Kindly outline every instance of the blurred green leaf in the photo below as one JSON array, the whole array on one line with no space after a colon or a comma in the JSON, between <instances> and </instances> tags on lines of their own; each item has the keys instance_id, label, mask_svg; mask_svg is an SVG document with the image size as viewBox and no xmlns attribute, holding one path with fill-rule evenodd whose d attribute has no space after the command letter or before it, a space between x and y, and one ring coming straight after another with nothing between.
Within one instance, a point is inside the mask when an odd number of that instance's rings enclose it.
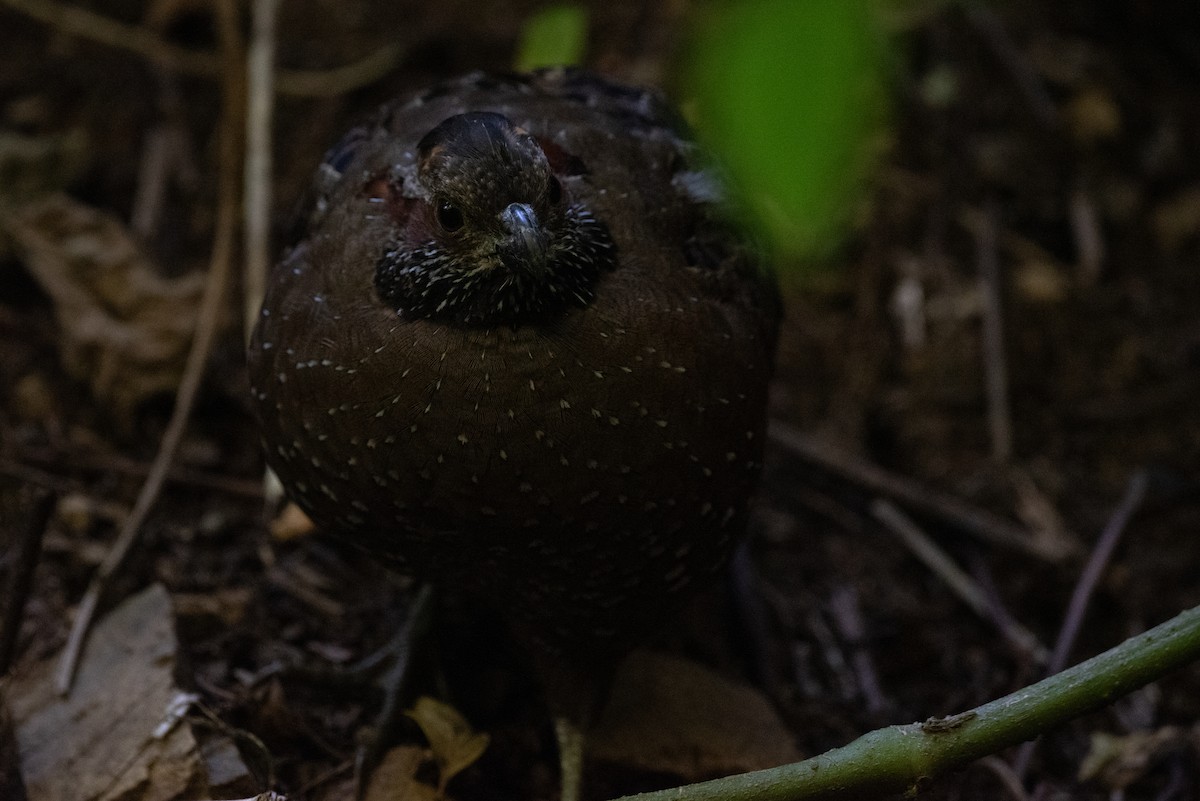
<instances>
[{"instance_id":1,"label":"blurred green leaf","mask_svg":"<svg viewBox=\"0 0 1200 801\"><path fill-rule=\"evenodd\" d=\"M813 257L836 246L853 212L885 112L881 69L883 40L876 23L874 0L743 0L713 5L693 44L685 77L687 93L695 99L696 125L733 177L753 224L772 242L777 254L786 257Z\"/></svg>"},{"instance_id":2,"label":"blurred green leaf","mask_svg":"<svg viewBox=\"0 0 1200 801\"><path fill-rule=\"evenodd\" d=\"M526 71L540 67L569 64L576 64L581 61L586 42L588 19L586 12L579 6L572 3L547 7L528 19L525 25L516 60L516 69Z\"/></svg>"}]
</instances>

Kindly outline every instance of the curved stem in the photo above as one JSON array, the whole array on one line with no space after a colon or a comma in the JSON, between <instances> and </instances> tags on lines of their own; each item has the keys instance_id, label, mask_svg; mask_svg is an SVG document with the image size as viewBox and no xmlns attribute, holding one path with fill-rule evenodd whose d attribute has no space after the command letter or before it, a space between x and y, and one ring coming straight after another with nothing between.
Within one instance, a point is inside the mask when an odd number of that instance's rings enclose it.
<instances>
[{"instance_id":1,"label":"curved stem","mask_svg":"<svg viewBox=\"0 0 1200 801\"><path fill-rule=\"evenodd\" d=\"M1156 627L1078 665L1021 690L958 715L872 731L845 746L798 763L668 790L625 797L622 801L795 801L802 799L858 798L875 794L900 793L922 787L936 777L969 762L1025 740L1112 701L1200 657L1200 607L1195 607Z\"/></svg>"}]
</instances>

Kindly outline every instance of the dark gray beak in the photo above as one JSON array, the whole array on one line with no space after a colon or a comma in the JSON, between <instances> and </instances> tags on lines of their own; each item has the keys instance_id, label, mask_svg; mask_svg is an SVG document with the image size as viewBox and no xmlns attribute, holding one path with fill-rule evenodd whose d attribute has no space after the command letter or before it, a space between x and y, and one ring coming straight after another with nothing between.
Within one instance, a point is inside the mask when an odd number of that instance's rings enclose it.
<instances>
[{"instance_id":1,"label":"dark gray beak","mask_svg":"<svg viewBox=\"0 0 1200 801\"><path fill-rule=\"evenodd\" d=\"M500 213L499 218L508 235L501 247L501 255L510 267L523 270L537 276L543 274L547 267L548 245L548 237L539 225L535 211L528 203L511 203Z\"/></svg>"}]
</instances>

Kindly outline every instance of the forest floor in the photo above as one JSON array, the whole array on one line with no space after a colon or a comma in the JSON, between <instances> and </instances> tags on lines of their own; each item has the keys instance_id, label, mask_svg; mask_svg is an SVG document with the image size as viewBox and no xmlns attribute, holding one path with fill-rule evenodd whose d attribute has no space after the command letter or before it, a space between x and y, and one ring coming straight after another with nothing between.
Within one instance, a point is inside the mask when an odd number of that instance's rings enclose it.
<instances>
[{"instance_id":1,"label":"forest floor","mask_svg":"<svg viewBox=\"0 0 1200 801\"><path fill-rule=\"evenodd\" d=\"M892 126L852 233L821 270L781 270L787 306L770 409L775 427L748 550L734 574L744 602L738 624L717 592L662 647L677 658L641 655L643 671L669 685L641 728L608 721L589 771L588 798L665 787L823 752L874 728L960 712L1042 678L1077 584L1107 529L1120 536L1080 617L1070 665L1200 603L1200 23L1195 2L1012 2L995 9L929 0L893 17ZM365 557L263 512L262 459L248 407L237 306L233 299L173 472L136 548L107 593L85 657L98 660L105 636L143 645L110 652L102 693L112 704L181 693L191 743L166 746L131 780L102 758L126 729L112 710L52 719L46 685L86 589L132 506L165 428L196 313L216 223L218 76L167 71L139 54L68 34L0 3L0 527L0 571L11 586L20 531L45 529L8 687L30 797L157 799L248 796L269 785L293 799L350 799L356 738L378 700L274 674L280 664L348 664L383 645L404 616L412 586ZM532 2L504 2L495 16L461 14L463 2L284 3L279 59L286 68L334 67L389 43L399 48L391 69L369 84L323 97L282 95L276 113L276 231L281 231L323 151L359 113L432 79L476 68L506 69ZM1181 801L1200 797L1200 666L1195 665L1046 735L1029 754L1014 749L931 783L923 799L1064 798ZM552 798L556 792L553 739L536 689L491 626L437 622L441 659L419 669L419 693L449 699L491 743L446 789L451 799ZM587 65L633 82L659 83L671 71L690 4L611 1L593 4ZM184 48L217 49L206 2L79 2ZM972 579L983 601L979 615L896 534L895 512L907 515ZM412 797L430 797L437 773L418 733L400 732L384 769L413 779ZM59 745L29 744L31 720ZM1020 543L977 536L1018 531ZM482 741L460 733L450 751ZM71 733L87 717L86 746ZM49 490L52 507L30 503Z\"/></svg>"}]
</instances>

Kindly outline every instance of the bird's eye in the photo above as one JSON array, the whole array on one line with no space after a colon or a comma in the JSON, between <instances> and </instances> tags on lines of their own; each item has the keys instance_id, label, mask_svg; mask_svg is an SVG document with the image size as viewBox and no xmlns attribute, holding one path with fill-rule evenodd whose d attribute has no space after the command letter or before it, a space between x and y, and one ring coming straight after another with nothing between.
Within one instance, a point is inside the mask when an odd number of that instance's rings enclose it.
<instances>
[{"instance_id":1,"label":"bird's eye","mask_svg":"<svg viewBox=\"0 0 1200 801\"><path fill-rule=\"evenodd\" d=\"M445 232L455 232L462 228L464 224L464 219L461 210L455 205L447 201L443 200L438 202L436 213L438 223Z\"/></svg>"},{"instance_id":2,"label":"bird's eye","mask_svg":"<svg viewBox=\"0 0 1200 801\"><path fill-rule=\"evenodd\" d=\"M547 189L547 195L551 204L558 204L562 197L562 188L559 179L555 176L551 174Z\"/></svg>"}]
</instances>

